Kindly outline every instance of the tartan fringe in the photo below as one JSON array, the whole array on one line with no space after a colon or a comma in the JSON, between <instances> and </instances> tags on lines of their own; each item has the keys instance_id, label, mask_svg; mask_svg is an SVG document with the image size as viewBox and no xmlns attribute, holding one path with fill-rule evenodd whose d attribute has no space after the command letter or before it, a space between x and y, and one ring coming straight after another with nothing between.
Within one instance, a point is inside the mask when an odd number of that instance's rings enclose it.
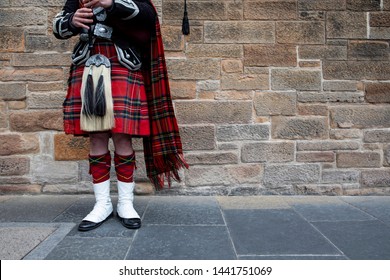
<instances>
[{"instance_id":1,"label":"tartan fringe","mask_svg":"<svg viewBox=\"0 0 390 280\"><path fill-rule=\"evenodd\" d=\"M188 169L189 167L184 158L183 154L176 153L178 154L171 154L164 156L160 156L154 157L154 168L155 174L149 176L150 181L154 186L156 190L160 190L164 188L165 180L166 178L168 185L169 189L171 187L172 179L178 182L182 182L178 173L180 169L184 168Z\"/></svg>"}]
</instances>

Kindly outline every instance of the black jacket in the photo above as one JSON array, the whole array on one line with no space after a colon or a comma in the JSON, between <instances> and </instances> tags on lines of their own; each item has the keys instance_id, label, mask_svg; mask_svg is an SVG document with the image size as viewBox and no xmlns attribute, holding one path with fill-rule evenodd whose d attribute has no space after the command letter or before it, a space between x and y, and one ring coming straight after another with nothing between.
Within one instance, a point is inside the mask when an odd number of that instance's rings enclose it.
<instances>
[{"instance_id":1,"label":"black jacket","mask_svg":"<svg viewBox=\"0 0 390 280\"><path fill-rule=\"evenodd\" d=\"M113 42L122 48L132 47L132 46L140 48L147 45L150 40L151 33L153 34L155 27L155 17L157 16L154 8L149 0L113 0L113 4L107 11L107 17L103 24L113 27L112 40ZM74 14L79 7L79 0L67 0L61 12L57 14L53 20L53 33L57 39L66 39L79 34L83 30L72 25L71 21ZM134 10L130 4L135 4L138 9L138 13Z\"/></svg>"}]
</instances>

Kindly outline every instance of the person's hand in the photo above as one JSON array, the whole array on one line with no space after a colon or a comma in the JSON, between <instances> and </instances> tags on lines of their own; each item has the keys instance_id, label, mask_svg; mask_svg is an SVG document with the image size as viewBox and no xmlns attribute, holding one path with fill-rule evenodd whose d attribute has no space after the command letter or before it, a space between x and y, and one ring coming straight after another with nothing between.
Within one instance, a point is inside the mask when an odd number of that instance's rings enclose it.
<instances>
[{"instance_id":1,"label":"person's hand","mask_svg":"<svg viewBox=\"0 0 390 280\"><path fill-rule=\"evenodd\" d=\"M113 3L113 0L81 0L81 1L84 6L85 7L92 8L97 7L101 7L107 9L111 7Z\"/></svg>"},{"instance_id":2,"label":"person's hand","mask_svg":"<svg viewBox=\"0 0 390 280\"><path fill-rule=\"evenodd\" d=\"M93 14L92 10L93 9L84 7L79 9L78 9L73 16L71 24L75 26L75 27L89 29L89 24L92 24L93 22L93 18L92 20Z\"/></svg>"}]
</instances>

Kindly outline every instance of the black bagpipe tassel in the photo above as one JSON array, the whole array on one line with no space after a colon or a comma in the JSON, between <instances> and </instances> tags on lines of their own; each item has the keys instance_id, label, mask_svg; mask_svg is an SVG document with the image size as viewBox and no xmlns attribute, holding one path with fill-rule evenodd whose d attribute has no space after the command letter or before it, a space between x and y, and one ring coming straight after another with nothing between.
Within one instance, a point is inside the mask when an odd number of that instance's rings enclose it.
<instances>
[{"instance_id":1,"label":"black bagpipe tassel","mask_svg":"<svg viewBox=\"0 0 390 280\"><path fill-rule=\"evenodd\" d=\"M90 117L93 115L94 109L94 87L92 75L90 72L87 77L84 95L83 114L88 117Z\"/></svg>"},{"instance_id":2,"label":"black bagpipe tassel","mask_svg":"<svg viewBox=\"0 0 390 280\"><path fill-rule=\"evenodd\" d=\"M185 0L184 9L184 15L182 23L182 33L185 35L189 35L190 33L190 29L188 16L186 0Z\"/></svg>"},{"instance_id":3,"label":"black bagpipe tassel","mask_svg":"<svg viewBox=\"0 0 390 280\"><path fill-rule=\"evenodd\" d=\"M94 110L95 115L98 116L102 117L105 116L106 112L106 104L105 93L104 84L103 75L101 75L98 81L97 88L96 88Z\"/></svg>"}]
</instances>

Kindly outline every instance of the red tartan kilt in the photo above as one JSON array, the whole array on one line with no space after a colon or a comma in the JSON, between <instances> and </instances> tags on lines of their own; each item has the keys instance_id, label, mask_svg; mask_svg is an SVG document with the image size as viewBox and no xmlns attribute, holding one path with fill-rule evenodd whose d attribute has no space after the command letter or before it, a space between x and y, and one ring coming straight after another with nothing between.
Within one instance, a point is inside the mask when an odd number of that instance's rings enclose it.
<instances>
[{"instance_id":1,"label":"red tartan kilt","mask_svg":"<svg viewBox=\"0 0 390 280\"><path fill-rule=\"evenodd\" d=\"M111 63L111 77L112 93L114 106L115 126L111 131L113 133L123 133L135 136L149 136L150 132L148 106L143 77L141 71L132 71L121 65L118 61L115 46L109 42L96 42L91 54L99 53L108 57ZM64 130L66 134L82 135L86 135L90 134L80 129L81 98L80 93L84 65L75 66L71 65L70 74L68 81L68 88L67 95L63 104L64 122Z\"/></svg>"}]
</instances>

